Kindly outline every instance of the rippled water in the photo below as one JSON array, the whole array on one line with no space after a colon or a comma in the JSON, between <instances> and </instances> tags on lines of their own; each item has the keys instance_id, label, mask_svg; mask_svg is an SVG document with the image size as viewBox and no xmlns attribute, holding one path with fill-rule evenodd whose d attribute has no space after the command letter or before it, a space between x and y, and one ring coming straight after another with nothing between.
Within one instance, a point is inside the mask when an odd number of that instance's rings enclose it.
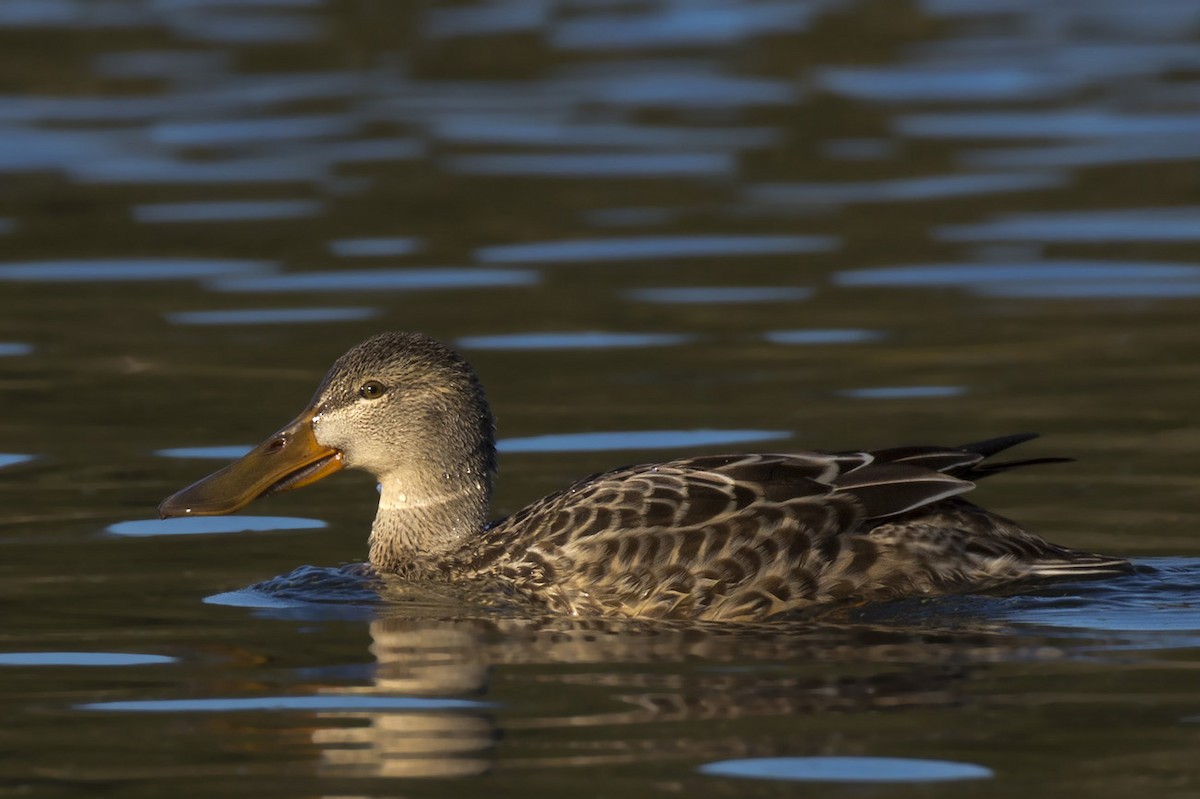
<instances>
[{"instance_id":1,"label":"rippled water","mask_svg":"<svg viewBox=\"0 0 1200 799\"><path fill-rule=\"evenodd\" d=\"M806 790L836 795L1196 796L1200 737L1200 515L1198 511L1200 223L1194 180L1200 160L1200 7L1166 0L1139 3L930 0L915 3L621 0L388 3L0 0L0 518L4 737L0 783L15 795L381 796L612 795L772 796ZM156 520L155 504L292 418L335 356L370 332L421 329L459 347L477 366L499 416L502 458L496 515L605 467L687 452L954 443L1025 430L1044 432L1029 455L1073 454L1079 462L1004 475L980 488L980 500L1067 545L1133 557L1138 570L1117 579L841 610L820 617L745 626L583 621L539 616L378 579L361 566L376 494L369 478L349 473L228 518Z\"/></svg>"}]
</instances>

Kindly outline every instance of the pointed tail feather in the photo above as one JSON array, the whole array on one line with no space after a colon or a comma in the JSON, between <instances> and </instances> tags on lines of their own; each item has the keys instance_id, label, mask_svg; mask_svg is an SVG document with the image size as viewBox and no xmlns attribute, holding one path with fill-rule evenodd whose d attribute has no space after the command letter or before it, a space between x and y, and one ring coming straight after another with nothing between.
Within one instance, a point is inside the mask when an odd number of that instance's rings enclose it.
<instances>
[{"instance_id":1,"label":"pointed tail feather","mask_svg":"<svg viewBox=\"0 0 1200 799\"><path fill-rule=\"evenodd\" d=\"M978 479L1001 472L1023 467L1035 465L1075 462L1076 459L1068 457L1041 457L1014 461L1006 461L993 463L987 462L972 466L968 473L970 479Z\"/></svg>"},{"instance_id":2,"label":"pointed tail feather","mask_svg":"<svg viewBox=\"0 0 1200 799\"><path fill-rule=\"evenodd\" d=\"M960 445L957 449L973 452L985 457L989 457L1005 450L1039 437L1039 433L1017 433Z\"/></svg>"},{"instance_id":3,"label":"pointed tail feather","mask_svg":"<svg viewBox=\"0 0 1200 799\"><path fill-rule=\"evenodd\" d=\"M979 479L997 473L1027 466L1060 463L1074 462L1075 459L1067 457L1044 457L998 462L988 462L982 460L1018 445L1039 437L1038 433L1019 433L961 445L959 449L968 452L975 453L981 457L981 461L960 472L951 472L966 479Z\"/></svg>"}]
</instances>

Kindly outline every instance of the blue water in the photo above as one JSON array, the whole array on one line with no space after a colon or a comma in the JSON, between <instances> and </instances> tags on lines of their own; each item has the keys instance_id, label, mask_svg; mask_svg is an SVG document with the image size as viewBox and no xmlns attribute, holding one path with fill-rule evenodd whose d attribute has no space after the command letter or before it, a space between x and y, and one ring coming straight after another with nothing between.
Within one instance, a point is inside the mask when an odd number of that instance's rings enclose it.
<instances>
[{"instance_id":1,"label":"blue water","mask_svg":"<svg viewBox=\"0 0 1200 799\"><path fill-rule=\"evenodd\" d=\"M900 758L859 757L846 756L842 757L781 757L722 761L706 764L699 770L705 774L728 777L793 781L858 783L931 782L984 779L994 776L991 770L977 765L943 761Z\"/></svg>"}]
</instances>

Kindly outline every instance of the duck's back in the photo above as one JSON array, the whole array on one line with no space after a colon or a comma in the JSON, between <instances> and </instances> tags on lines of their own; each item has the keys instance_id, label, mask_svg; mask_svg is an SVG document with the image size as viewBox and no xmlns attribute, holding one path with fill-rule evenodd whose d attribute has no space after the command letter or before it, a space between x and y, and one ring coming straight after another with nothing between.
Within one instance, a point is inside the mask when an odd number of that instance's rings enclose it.
<instances>
[{"instance_id":1,"label":"duck's back","mask_svg":"<svg viewBox=\"0 0 1200 799\"><path fill-rule=\"evenodd\" d=\"M975 487L972 480L1001 470L1060 459L1041 459L997 464L984 461L989 455L1033 437L1025 434L956 447L913 447L865 452L709 456L622 468L590 477L495 524L455 566L474 575L498 578L555 610L578 614L749 620L834 601L868 601L978 589L1028 577L1112 572L1126 567L1125 561L1058 547L957 496Z\"/></svg>"}]
</instances>

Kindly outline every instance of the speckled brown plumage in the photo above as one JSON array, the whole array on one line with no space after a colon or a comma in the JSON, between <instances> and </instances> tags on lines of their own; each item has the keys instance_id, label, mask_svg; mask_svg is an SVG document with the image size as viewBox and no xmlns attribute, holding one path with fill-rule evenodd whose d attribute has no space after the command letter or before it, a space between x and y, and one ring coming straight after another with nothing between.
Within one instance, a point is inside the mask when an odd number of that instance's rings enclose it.
<instances>
[{"instance_id":1,"label":"speckled brown plumage","mask_svg":"<svg viewBox=\"0 0 1200 799\"><path fill-rule=\"evenodd\" d=\"M969 490L983 456L970 448L1026 440L1023 436L959 448L922 450L955 465L951 475L896 459L903 450L834 454L813 453L703 457L623 468L590 478L492 525L470 546L433 567L444 578L496 576L557 611L575 614L749 620L836 601L862 602L981 589L1031 577L1107 573L1124 569L1124 561L1056 546L954 495Z\"/></svg>"},{"instance_id":2,"label":"speckled brown plumage","mask_svg":"<svg viewBox=\"0 0 1200 799\"><path fill-rule=\"evenodd\" d=\"M491 413L474 373L456 353L419 334L381 334L351 350L329 372L309 410L255 452L286 450L294 436L308 435L317 453L292 472L270 472L268 493L301 485L335 458L375 473L381 484L380 506L371 537L371 560L376 569L414 579L486 584L569 615L751 620L836 602L863 602L984 589L1027 578L1108 574L1127 569L1126 561L1057 546L961 498L979 478L1011 468L1063 460L1052 458L996 463L988 458L1035 436L1016 435L955 447L910 447L843 453L814 452L708 456L626 467L589 477L500 521L485 525L494 457ZM163 514L229 512L235 505L211 497L253 467L237 463L164 501Z\"/></svg>"}]
</instances>

